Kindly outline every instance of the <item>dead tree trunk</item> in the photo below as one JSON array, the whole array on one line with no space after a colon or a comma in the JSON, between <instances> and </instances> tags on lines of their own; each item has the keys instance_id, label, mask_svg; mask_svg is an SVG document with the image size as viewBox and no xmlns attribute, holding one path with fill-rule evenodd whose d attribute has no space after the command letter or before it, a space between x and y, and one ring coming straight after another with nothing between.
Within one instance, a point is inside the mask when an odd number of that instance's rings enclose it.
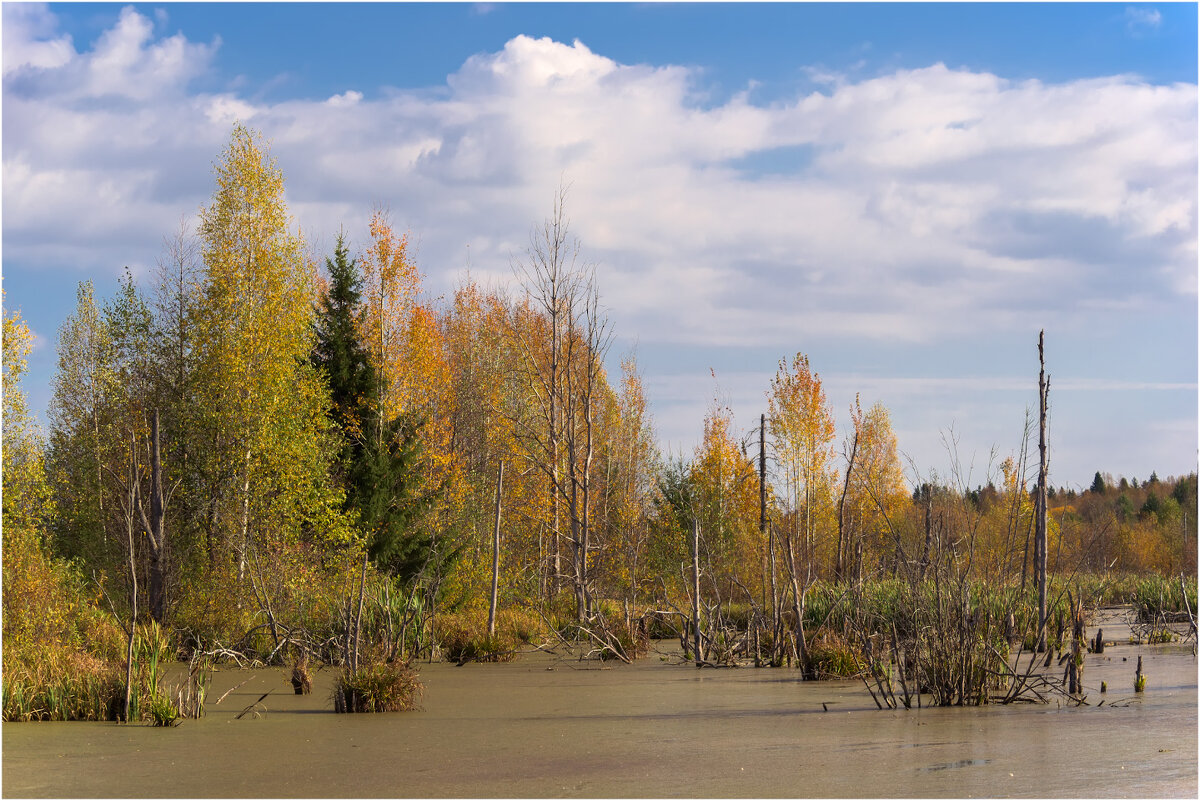
<instances>
[{"instance_id":1,"label":"dead tree trunk","mask_svg":"<svg viewBox=\"0 0 1200 801\"><path fill-rule=\"evenodd\" d=\"M791 534L785 534L785 542L787 549L788 564L792 588L792 606L795 619L794 630L797 659L805 679L811 677L809 654L807 650L803 619L806 591L801 591L795 557L795 551Z\"/></svg>"},{"instance_id":2,"label":"dead tree trunk","mask_svg":"<svg viewBox=\"0 0 1200 801\"><path fill-rule=\"evenodd\" d=\"M1037 494L1037 528L1035 553L1038 585L1039 620L1040 624L1038 648L1042 652L1045 648L1045 629L1047 610L1047 470L1048 463L1047 442L1047 429L1049 378L1044 371L1044 330L1039 332L1038 350L1039 356L1039 471Z\"/></svg>"},{"instance_id":3,"label":"dead tree trunk","mask_svg":"<svg viewBox=\"0 0 1200 801\"><path fill-rule=\"evenodd\" d=\"M846 541L845 536L844 509L850 480L856 457L859 437L858 427L856 423L852 447L848 460L843 488L838 508L838 539L835 575L839 581L844 578Z\"/></svg>"},{"instance_id":4,"label":"dead tree trunk","mask_svg":"<svg viewBox=\"0 0 1200 801\"><path fill-rule=\"evenodd\" d=\"M1074 599L1068 591L1068 597L1072 615L1072 638L1068 693L1073 697L1082 693L1083 689L1082 682L1083 677L1084 661L1083 655L1086 651L1086 646L1084 638L1084 616L1082 606L1082 599Z\"/></svg>"},{"instance_id":5,"label":"dead tree trunk","mask_svg":"<svg viewBox=\"0 0 1200 801\"><path fill-rule=\"evenodd\" d=\"M495 504L495 518L493 540L492 578L488 622L488 636L494 636L498 597L499 562L500 556L500 534L502 499L502 492L504 472L504 461L499 462Z\"/></svg>"},{"instance_id":6,"label":"dead tree trunk","mask_svg":"<svg viewBox=\"0 0 1200 801\"><path fill-rule=\"evenodd\" d=\"M765 437L766 419L765 414L760 414L759 485L759 525L760 543L767 546L766 493L766 452ZM763 585L763 602L764 607L766 602L765 597L766 583L764 580ZM763 559L763 567L765 572L767 559Z\"/></svg>"},{"instance_id":7,"label":"dead tree trunk","mask_svg":"<svg viewBox=\"0 0 1200 801\"><path fill-rule=\"evenodd\" d=\"M135 437L131 435L128 481L122 503L124 507L127 541L128 570L130 583L130 602L129 625L127 636L127 663L123 717L126 723L130 722L130 716L133 686L133 658L136 629L138 590L137 574L135 560L135 506L138 493L137 456Z\"/></svg>"},{"instance_id":8,"label":"dead tree trunk","mask_svg":"<svg viewBox=\"0 0 1200 801\"><path fill-rule=\"evenodd\" d=\"M919 581L923 582L929 565L933 538L932 511L932 487L927 483L923 489L924 501L924 523L925 535L919 571Z\"/></svg>"},{"instance_id":9,"label":"dead tree trunk","mask_svg":"<svg viewBox=\"0 0 1200 801\"><path fill-rule=\"evenodd\" d=\"M692 610L694 647L695 651L694 658L698 667L703 664L704 658L702 647L702 639L700 621L700 577L699 560L700 528L698 520L692 520L692 536L691 541L692 549Z\"/></svg>"}]
</instances>

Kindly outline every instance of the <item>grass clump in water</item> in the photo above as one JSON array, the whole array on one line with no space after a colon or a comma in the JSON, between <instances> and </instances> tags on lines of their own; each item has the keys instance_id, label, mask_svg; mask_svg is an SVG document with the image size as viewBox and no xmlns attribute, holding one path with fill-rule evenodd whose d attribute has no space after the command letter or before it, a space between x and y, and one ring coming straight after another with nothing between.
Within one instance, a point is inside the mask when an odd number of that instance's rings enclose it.
<instances>
[{"instance_id":1,"label":"grass clump in water","mask_svg":"<svg viewBox=\"0 0 1200 801\"><path fill-rule=\"evenodd\" d=\"M864 657L860 648L851 643L848 639L836 632L823 629L808 646L808 650L814 674L820 679L834 679L851 678L861 675L865 669Z\"/></svg>"},{"instance_id":2,"label":"grass clump in water","mask_svg":"<svg viewBox=\"0 0 1200 801\"><path fill-rule=\"evenodd\" d=\"M408 711L416 708L416 701L423 688L416 671L408 662L370 662L355 670L348 668L338 677L333 692L334 711L340 713L358 713Z\"/></svg>"},{"instance_id":3,"label":"grass clump in water","mask_svg":"<svg viewBox=\"0 0 1200 801\"><path fill-rule=\"evenodd\" d=\"M532 643L543 635L545 626L540 617L522 610L506 609L497 613L495 634L488 634L484 615L461 612L440 617L438 637L445 659L463 664L468 661L495 662L507 662L515 658L521 646Z\"/></svg>"}]
</instances>

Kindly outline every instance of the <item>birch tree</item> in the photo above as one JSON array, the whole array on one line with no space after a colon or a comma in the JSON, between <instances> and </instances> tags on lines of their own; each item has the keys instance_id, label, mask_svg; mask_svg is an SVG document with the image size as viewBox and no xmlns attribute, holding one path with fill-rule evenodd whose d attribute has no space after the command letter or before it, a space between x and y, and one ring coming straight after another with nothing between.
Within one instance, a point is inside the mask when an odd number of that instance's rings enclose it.
<instances>
[{"instance_id":1,"label":"birch tree","mask_svg":"<svg viewBox=\"0 0 1200 801\"><path fill-rule=\"evenodd\" d=\"M293 232L285 203L283 177L259 134L238 125L214 169L216 187L211 203L201 211L199 227L203 268L196 305L193 343L195 366L197 463L202 495L209 501L205 516L210 561L230 560L243 580L254 543L295 539L303 530L336 542L348 536L337 509L337 495L327 480L329 446L326 390L309 358L313 345L314 267L305 257L301 238Z\"/></svg>"}]
</instances>

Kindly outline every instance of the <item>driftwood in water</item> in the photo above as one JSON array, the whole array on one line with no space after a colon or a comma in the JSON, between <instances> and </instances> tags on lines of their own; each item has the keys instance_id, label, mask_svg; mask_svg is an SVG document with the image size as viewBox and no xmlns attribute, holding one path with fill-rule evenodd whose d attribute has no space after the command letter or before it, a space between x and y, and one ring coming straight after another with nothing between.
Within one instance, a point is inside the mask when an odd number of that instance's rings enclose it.
<instances>
[{"instance_id":1,"label":"driftwood in water","mask_svg":"<svg viewBox=\"0 0 1200 801\"><path fill-rule=\"evenodd\" d=\"M1135 677L1135 684L1134 688L1136 692L1140 693L1144 691L1145 683L1145 676L1143 673L1143 668L1142 657L1139 653Z\"/></svg>"},{"instance_id":2,"label":"driftwood in water","mask_svg":"<svg viewBox=\"0 0 1200 801\"><path fill-rule=\"evenodd\" d=\"M1103 632L1102 628L1098 628L1094 642L1093 649L1094 653L1101 654L1104 652L1104 647Z\"/></svg>"}]
</instances>

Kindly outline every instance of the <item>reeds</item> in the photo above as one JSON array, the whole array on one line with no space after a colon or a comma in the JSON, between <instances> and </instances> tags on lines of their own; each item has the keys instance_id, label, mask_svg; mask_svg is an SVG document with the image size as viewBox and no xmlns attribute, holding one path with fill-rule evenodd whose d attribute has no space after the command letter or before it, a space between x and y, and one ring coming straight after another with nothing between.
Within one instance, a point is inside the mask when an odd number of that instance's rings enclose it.
<instances>
[{"instance_id":1,"label":"reeds","mask_svg":"<svg viewBox=\"0 0 1200 801\"><path fill-rule=\"evenodd\" d=\"M497 614L495 634L488 635L485 617L482 613L461 612L440 616L437 635L442 653L447 660L463 664L468 661L495 662L506 662L515 658L522 646L536 642L546 635L546 627L541 618L522 610L504 609Z\"/></svg>"},{"instance_id":2,"label":"reeds","mask_svg":"<svg viewBox=\"0 0 1200 801\"><path fill-rule=\"evenodd\" d=\"M406 711L416 708L416 702L423 688L416 670L407 662L372 662L360 666L357 670L345 669L336 680L332 697L335 713L364 713Z\"/></svg>"},{"instance_id":3,"label":"reeds","mask_svg":"<svg viewBox=\"0 0 1200 801\"><path fill-rule=\"evenodd\" d=\"M10 639L4 645L3 720L10 721L118 720L122 715L124 704L124 660L110 655L93 653L83 648L55 641L38 643L20 642ZM172 725L180 719L178 707L160 688L163 662L174 654L167 637L157 623L138 625L134 642L135 677L129 716L130 721L146 720L156 725Z\"/></svg>"}]
</instances>

